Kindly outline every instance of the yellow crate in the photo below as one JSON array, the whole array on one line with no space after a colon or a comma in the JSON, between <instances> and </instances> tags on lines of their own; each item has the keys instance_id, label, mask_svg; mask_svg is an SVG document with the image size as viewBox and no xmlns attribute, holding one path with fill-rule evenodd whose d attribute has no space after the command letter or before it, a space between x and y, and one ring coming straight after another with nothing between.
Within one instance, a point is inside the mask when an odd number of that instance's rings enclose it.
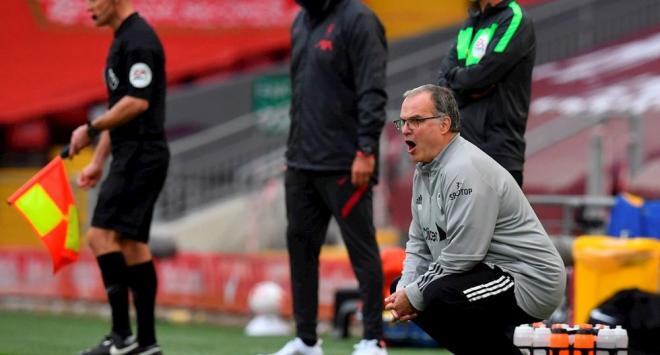
<instances>
[{"instance_id":1,"label":"yellow crate","mask_svg":"<svg viewBox=\"0 0 660 355\"><path fill-rule=\"evenodd\" d=\"M651 292L659 291L660 273L660 240L643 238L626 239L601 236L584 236L577 238L573 246L574 264L574 323L581 323L586 322L592 309L622 289L635 288Z\"/></svg>"}]
</instances>

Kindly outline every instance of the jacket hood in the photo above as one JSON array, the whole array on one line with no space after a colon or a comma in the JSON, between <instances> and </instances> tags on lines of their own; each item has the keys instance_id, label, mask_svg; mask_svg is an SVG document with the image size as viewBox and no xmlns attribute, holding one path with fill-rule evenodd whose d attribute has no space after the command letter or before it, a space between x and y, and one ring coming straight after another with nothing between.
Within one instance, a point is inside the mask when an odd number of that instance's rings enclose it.
<instances>
[{"instance_id":1,"label":"jacket hood","mask_svg":"<svg viewBox=\"0 0 660 355\"><path fill-rule=\"evenodd\" d=\"M307 13L311 19L317 19L322 17L327 13L338 3L343 0L295 0Z\"/></svg>"}]
</instances>

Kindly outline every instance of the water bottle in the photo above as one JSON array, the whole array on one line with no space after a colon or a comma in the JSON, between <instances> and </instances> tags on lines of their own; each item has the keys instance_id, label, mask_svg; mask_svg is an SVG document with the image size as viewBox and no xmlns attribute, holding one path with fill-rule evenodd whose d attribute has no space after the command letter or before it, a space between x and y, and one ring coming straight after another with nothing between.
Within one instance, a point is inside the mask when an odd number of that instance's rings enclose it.
<instances>
[{"instance_id":1,"label":"water bottle","mask_svg":"<svg viewBox=\"0 0 660 355\"><path fill-rule=\"evenodd\" d=\"M572 345L574 344L575 335L578 329L579 329L579 325L575 325L572 327L571 327L567 325L564 328L567 332L569 340L569 344Z\"/></svg>"},{"instance_id":2,"label":"water bottle","mask_svg":"<svg viewBox=\"0 0 660 355\"><path fill-rule=\"evenodd\" d=\"M539 327L534 329L532 346L533 348L533 355L549 355L549 349L551 330L546 327Z\"/></svg>"},{"instance_id":3,"label":"water bottle","mask_svg":"<svg viewBox=\"0 0 660 355\"><path fill-rule=\"evenodd\" d=\"M607 328L598 329L598 333L596 341L597 348L596 355L611 355L614 353L614 349L616 349L616 339L615 330Z\"/></svg>"},{"instance_id":4,"label":"water bottle","mask_svg":"<svg viewBox=\"0 0 660 355\"><path fill-rule=\"evenodd\" d=\"M618 355L627 355L628 353L627 348L628 350L628 335L626 329L624 329L621 325L617 325L615 329L614 328L614 332L616 339L616 348L618 349L617 354Z\"/></svg>"},{"instance_id":5,"label":"water bottle","mask_svg":"<svg viewBox=\"0 0 660 355\"><path fill-rule=\"evenodd\" d=\"M524 325L517 326L514 331L514 345L519 348L521 352L525 355L531 355L532 343L534 329L527 324L522 324Z\"/></svg>"},{"instance_id":6,"label":"water bottle","mask_svg":"<svg viewBox=\"0 0 660 355\"><path fill-rule=\"evenodd\" d=\"M588 326L582 325L580 329L577 330L574 340L573 347L573 355L594 355L593 351L595 344L595 339L590 325Z\"/></svg>"},{"instance_id":7,"label":"water bottle","mask_svg":"<svg viewBox=\"0 0 660 355\"><path fill-rule=\"evenodd\" d=\"M560 325L553 325L551 332L549 345L551 354L556 355L570 355L569 352L569 338L568 331Z\"/></svg>"},{"instance_id":8,"label":"water bottle","mask_svg":"<svg viewBox=\"0 0 660 355\"><path fill-rule=\"evenodd\" d=\"M545 327L546 327L545 323L541 322L534 322L536 323L532 323L532 327L536 329L536 328Z\"/></svg>"}]
</instances>

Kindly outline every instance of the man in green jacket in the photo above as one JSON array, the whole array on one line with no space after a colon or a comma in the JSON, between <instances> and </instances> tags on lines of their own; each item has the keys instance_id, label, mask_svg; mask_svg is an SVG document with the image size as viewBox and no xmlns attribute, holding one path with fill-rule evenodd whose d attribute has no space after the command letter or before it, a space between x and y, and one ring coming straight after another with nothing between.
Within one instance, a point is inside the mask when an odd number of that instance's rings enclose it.
<instances>
[{"instance_id":1,"label":"man in green jacket","mask_svg":"<svg viewBox=\"0 0 660 355\"><path fill-rule=\"evenodd\" d=\"M531 19L514 0L473 0L473 4L468 18L458 33L456 41L443 61L439 72L438 85L447 87L453 90L463 119L461 133L463 137L483 150L513 175L518 185L522 187L525 150L525 141L524 137L530 104L532 71L535 59L535 35Z\"/></svg>"}]
</instances>

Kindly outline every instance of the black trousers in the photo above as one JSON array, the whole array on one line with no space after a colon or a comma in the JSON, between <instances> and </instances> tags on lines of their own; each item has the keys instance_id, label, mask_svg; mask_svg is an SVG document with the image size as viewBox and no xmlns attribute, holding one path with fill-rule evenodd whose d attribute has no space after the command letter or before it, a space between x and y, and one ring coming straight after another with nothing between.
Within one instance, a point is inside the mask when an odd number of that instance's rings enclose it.
<instances>
[{"instance_id":1,"label":"black trousers","mask_svg":"<svg viewBox=\"0 0 660 355\"><path fill-rule=\"evenodd\" d=\"M451 275L435 280L424 289L423 296L426 307L413 321L449 351L458 355L499 354L497 355L522 354L512 343L513 328L517 325L539 321L540 320L529 315L518 306L515 298L513 277L497 267L492 268L484 264L479 264L470 271L460 274ZM390 288L396 290L397 278Z\"/></svg>"},{"instance_id":2,"label":"black trousers","mask_svg":"<svg viewBox=\"0 0 660 355\"><path fill-rule=\"evenodd\" d=\"M305 339L317 339L316 331L318 310L319 256L321 247L324 242L330 217L334 216L340 228L354 272L359 283L360 296L363 304L364 339L382 339L382 315L383 303L382 298L383 272L373 222L372 189L370 185L358 189L351 184L350 172L341 173L315 172L288 168L285 178L286 202L288 226L287 231L287 244L289 255L294 315L298 337Z\"/></svg>"}]
</instances>

